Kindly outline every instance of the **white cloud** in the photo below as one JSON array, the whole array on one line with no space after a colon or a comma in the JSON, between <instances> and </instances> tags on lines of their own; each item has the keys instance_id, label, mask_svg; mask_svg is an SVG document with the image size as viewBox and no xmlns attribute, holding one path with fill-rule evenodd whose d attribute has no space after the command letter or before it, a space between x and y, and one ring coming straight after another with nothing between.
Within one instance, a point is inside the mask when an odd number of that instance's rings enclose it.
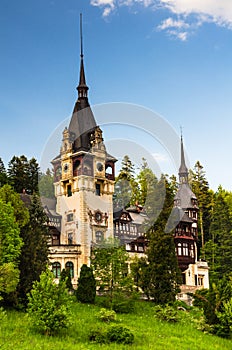
<instances>
[{"instance_id":1,"label":"white cloud","mask_svg":"<svg viewBox=\"0 0 232 350\"><path fill-rule=\"evenodd\" d=\"M165 154L157 153L152 153L153 158L158 162L167 162L168 160L167 156Z\"/></svg>"},{"instance_id":2,"label":"white cloud","mask_svg":"<svg viewBox=\"0 0 232 350\"><path fill-rule=\"evenodd\" d=\"M115 4L116 0L91 0L90 3L91 5L99 7L103 7L103 17L105 17L109 16L111 12L112 12L115 7Z\"/></svg>"},{"instance_id":3,"label":"white cloud","mask_svg":"<svg viewBox=\"0 0 232 350\"><path fill-rule=\"evenodd\" d=\"M197 28L205 23L213 23L216 25L225 27L232 30L232 0L91 0L91 5L102 7L103 9L103 16L107 16L115 9L121 6L130 6L139 5L154 10L165 9L169 11L169 17L162 22L157 28L166 31L168 34L176 37L183 41L193 32L197 30Z\"/></svg>"}]
</instances>

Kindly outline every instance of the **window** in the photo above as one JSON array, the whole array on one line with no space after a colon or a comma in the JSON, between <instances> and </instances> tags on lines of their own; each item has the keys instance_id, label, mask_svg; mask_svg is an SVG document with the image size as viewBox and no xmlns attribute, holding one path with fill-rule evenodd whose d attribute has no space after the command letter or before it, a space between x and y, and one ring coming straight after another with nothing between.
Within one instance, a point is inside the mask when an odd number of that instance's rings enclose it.
<instances>
[{"instance_id":1,"label":"window","mask_svg":"<svg viewBox=\"0 0 232 350\"><path fill-rule=\"evenodd\" d=\"M72 245L73 243L73 234L74 233L70 232L68 234L68 245Z\"/></svg>"},{"instance_id":2,"label":"window","mask_svg":"<svg viewBox=\"0 0 232 350\"><path fill-rule=\"evenodd\" d=\"M178 255L181 256L182 254L182 250L181 243L178 243Z\"/></svg>"},{"instance_id":3,"label":"window","mask_svg":"<svg viewBox=\"0 0 232 350\"><path fill-rule=\"evenodd\" d=\"M73 213L71 213L67 215L67 222L73 221Z\"/></svg>"},{"instance_id":4,"label":"window","mask_svg":"<svg viewBox=\"0 0 232 350\"><path fill-rule=\"evenodd\" d=\"M74 267L73 263L69 261L69 262L66 263L65 266L66 269L69 270L71 278L75 277L74 276Z\"/></svg>"},{"instance_id":5,"label":"window","mask_svg":"<svg viewBox=\"0 0 232 350\"><path fill-rule=\"evenodd\" d=\"M55 278L59 278L60 276L61 270L61 266L59 262L54 262L52 265L52 271L54 275Z\"/></svg>"},{"instance_id":6,"label":"window","mask_svg":"<svg viewBox=\"0 0 232 350\"><path fill-rule=\"evenodd\" d=\"M204 282L204 276L200 275L198 275L198 284L199 286L203 286L204 285L203 280Z\"/></svg>"},{"instance_id":7,"label":"window","mask_svg":"<svg viewBox=\"0 0 232 350\"><path fill-rule=\"evenodd\" d=\"M98 243L102 241L104 237L103 232L101 231L96 231L95 235L96 239L97 244Z\"/></svg>"},{"instance_id":8,"label":"window","mask_svg":"<svg viewBox=\"0 0 232 350\"><path fill-rule=\"evenodd\" d=\"M101 193L100 188L100 184L97 183L96 186L96 195L99 196L100 196Z\"/></svg>"},{"instance_id":9,"label":"window","mask_svg":"<svg viewBox=\"0 0 232 350\"><path fill-rule=\"evenodd\" d=\"M59 245L60 243L60 235L58 233L54 233L53 235L52 233L52 245Z\"/></svg>"},{"instance_id":10,"label":"window","mask_svg":"<svg viewBox=\"0 0 232 350\"><path fill-rule=\"evenodd\" d=\"M188 244L187 243L183 243L183 254L184 256L188 256L189 255L188 252Z\"/></svg>"},{"instance_id":11,"label":"window","mask_svg":"<svg viewBox=\"0 0 232 350\"><path fill-rule=\"evenodd\" d=\"M67 195L68 197L72 196L72 189L71 185L68 185L67 188Z\"/></svg>"}]
</instances>

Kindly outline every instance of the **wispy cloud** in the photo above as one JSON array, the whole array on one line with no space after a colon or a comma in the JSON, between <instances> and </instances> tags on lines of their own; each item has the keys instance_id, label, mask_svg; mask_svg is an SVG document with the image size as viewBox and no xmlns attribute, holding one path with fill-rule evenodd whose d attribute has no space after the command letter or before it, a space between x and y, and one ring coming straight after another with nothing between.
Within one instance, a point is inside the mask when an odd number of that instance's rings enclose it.
<instances>
[{"instance_id":1,"label":"wispy cloud","mask_svg":"<svg viewBox=\"0 0 232 350\"><path fill-rule=\"evenodd\" d=\"M159 153L153 153L152 155L154 159L158 162L167 162L168 160L167 156L165 154Z\"/></svg>"},{"instance_id":2,"label":"wispy cloud","mask_svg":"<svg viewBox=\"0 0 232 350\"><path fill-rule=\"evenodd\" d=\"M149 8L153 11L157 11L161 9L165 9L169 12L169 16L161 23L157 27L158 30L167 32L170 35L184 41L193 33L197 30L197 28L205 23L214 23L215 25L225 27L232 31L232 0L90 0L92 5L102 7L103 11L103 16L106 17L110 15L112 11L122 6L127 6L131 7L137 5Z\"/></svg>"}]
</instances>

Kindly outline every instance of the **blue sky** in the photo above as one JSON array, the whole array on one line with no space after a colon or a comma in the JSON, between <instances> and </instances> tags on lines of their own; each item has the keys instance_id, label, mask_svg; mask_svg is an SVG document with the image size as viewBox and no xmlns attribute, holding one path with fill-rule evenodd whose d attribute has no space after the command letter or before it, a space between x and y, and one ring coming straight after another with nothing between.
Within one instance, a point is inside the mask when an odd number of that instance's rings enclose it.
<instances>
[{"instance_id":1,"label":"blue sky","mask_svg":"<svg viewBox=\"0 0 232 350\"><path fill-rule=\"evenodd\" d=\"M13 155L25 154L29 158L34 156L39 160L48 139L60 123L71 114L77 96L75 88L78 82L79 66L79 12L83 14L85 67L87 82L90 88L89 99L92 105L116 102L135 104L151 110L164 118L169 126L178 134L182 125L186 150L191 168L198 159L204 167L209 184L215 191L220 183L227 190L232 190L231 174L232 170L231 154L232 144L232 7L231 0L216 0L52 0L20 0L22 1L1 0L0 7L0 115L1 123L0 156L6 165ZM145 135L138 135L131 126L123 135L123 130L111 127L105 130L105 142L119 132L124 140L133 133L141 147L145 147L149 155L154 155L162 171L171 173L177 170L169 165L168 158L164 151ZM145 129L149 132L149 124Z\"/></svg>"}]
</instances>

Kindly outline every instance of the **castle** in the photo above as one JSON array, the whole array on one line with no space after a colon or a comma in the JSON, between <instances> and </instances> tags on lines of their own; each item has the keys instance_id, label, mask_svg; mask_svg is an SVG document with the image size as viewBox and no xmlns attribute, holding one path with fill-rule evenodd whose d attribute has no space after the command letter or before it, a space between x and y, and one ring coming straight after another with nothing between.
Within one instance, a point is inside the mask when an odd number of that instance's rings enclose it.
<instances>
[{"instance_id":1,"label":"castle","mask_svg":"<svg viewBox=\"0 0 232 350\"><path fill-rule=\"evenodd\" d=\"M44 200L44 209L49 219L49 226L51 234L51 240L49 250L49 257L54 275L57 281L63 268L69 268L74 286L75 288L82 264L90 264L91 247L105 239L116 236L125 245L128 252L133 256L134 254L143 255L146 251L147 241L141 229L145 216L140 207L124 209L114 215L113 210L113 200L115 176L115 166L116 158L107 153L101 129L96 122L88 100L88 88L85 77L84 60L81 33L81 46L79 83L77 87L78 95L69 125L64 130L59 156L53 159L55 200ZM179 171L179 188L175 197L172 218L175 222L174 239L179 266L182 272L183 280L182 291L183 295L190 291L192 292L199 288L209 288L209 283L207 262L197 260L197 217L198 213L197 198L191 190L188 181L188 170L185 163L183 141L181 136L181 163Z\"/></svg>"}]
</instances>

